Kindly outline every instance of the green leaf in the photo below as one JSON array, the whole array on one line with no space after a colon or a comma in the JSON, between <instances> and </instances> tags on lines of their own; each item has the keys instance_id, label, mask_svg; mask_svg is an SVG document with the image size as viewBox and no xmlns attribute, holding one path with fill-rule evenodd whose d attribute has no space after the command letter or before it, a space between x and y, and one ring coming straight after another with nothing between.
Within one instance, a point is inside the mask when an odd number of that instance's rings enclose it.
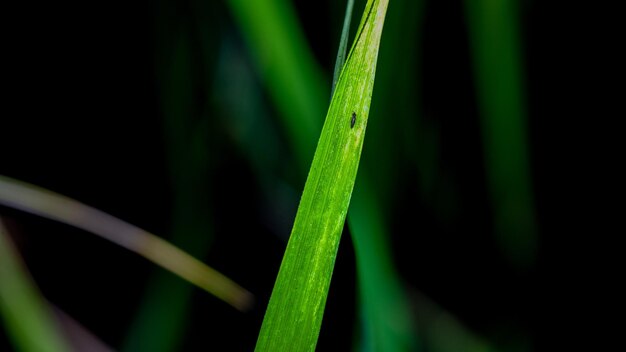
<instances>
[{"instance_id":1,"label":"green leaf","mask_svg":"<svg viewBox=\"0 0 626 352\"><path fill-rule=\"evenodd\" d=\"M292 232L262 326L256 348L257 351L307 351L315 349L321 325L326 300L338 247L356 176L365 133L370 106L378 52L388 0L369 0L355 41L339 79L326 119L300 203Z\"/></svg>"}]
</instances>

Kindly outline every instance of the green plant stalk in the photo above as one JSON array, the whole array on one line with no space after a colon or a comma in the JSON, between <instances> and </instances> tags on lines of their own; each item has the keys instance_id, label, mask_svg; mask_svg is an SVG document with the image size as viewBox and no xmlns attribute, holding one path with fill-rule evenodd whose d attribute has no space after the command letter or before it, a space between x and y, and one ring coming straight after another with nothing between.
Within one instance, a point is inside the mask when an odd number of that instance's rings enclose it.
<instances>
[{"instance_id":1,"label":"green plant stalk","mask_svg":"<svg viewBox=\"0 0 626 352\"><path fill-rule=\"evenodd\" d=\"M0 218L0 313L3 318L8 334L17 350L28 352L59 352L70 351L69 346L62 336L59 328L47 303L31 280L29 275L21 260L15 247L5 230L3 223Z\"/></svg>"},{"instance_id":2,"label":"green plant stalk","mask_svg":"<svg viewBox=\"0 0 626 352\"><path fill-rule=\"evenodd\" d=\"M386 225L383 220L375 198L372 192L374 188L369 185L366 178L359 177L353 194L348 221L352 233L357 263L357 270L360 297L363 302L360 306L365 326L365 340L362 351L417 351L417 340L414 329L409 303L389 255L391 251L385 238L379 234L385 234Z\"/></svg>"},{"instance_id":3,"label":"green plant stalk","mask_svg":"<svg viewBox=\"0 0 626 352\"><path fill-rule=\"evenodd\" d=\"M316 102L325 102L328 96L325 88L322 71L308 51L304 35L298 26L296 13L286 0L266 0L262 1L230 0L228 3L250 47L269 90L271 97L278 107L287 136L295 152L296 159L301 169L306 170L310 165L315 148L315 138L300 138L307 135L318 136L322 123L321 118L324 114L325 105Z\"/></svg>"},{"instance_id":4,"label":"green plant stalk","mask_svg":"<svg viewBox=\"0 0 626 352\"><path fill-rule=\"evenodd\" d=\"M292 232L270 300L257 342L256 351L278 351L282 350L311 351L315 349L321 325L324 309L339 243L356 176L366 128L372 93L378 52L388 0L369 0L356 39L343 69L334 94L331 103L300 203Z\"/></svg>"},{"instance_id":5,"label":"green plant stalk","mask_svg":"<svg viewBox=\"0 0 626 352\"><path fill-rule=\"evenodd\" d=\"M527 268L533 263L536 253L536 224L532 193L527 141L526 111L524 101L523 75L517 3L515 0L470 0L466 4L479 102L481 111L483 142L485 153L488 181L494 214L494 228L503 250L517 267L521 269Z\"/></svg>"}]
</instances>

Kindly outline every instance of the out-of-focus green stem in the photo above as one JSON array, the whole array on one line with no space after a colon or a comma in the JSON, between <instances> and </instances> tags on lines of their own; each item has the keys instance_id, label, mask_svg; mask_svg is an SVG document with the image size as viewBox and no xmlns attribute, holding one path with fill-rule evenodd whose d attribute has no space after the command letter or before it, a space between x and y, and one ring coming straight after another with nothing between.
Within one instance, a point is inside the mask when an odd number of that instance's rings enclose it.
<instances>
[{"instance_id":1,"label":"out-of-focus green stem","mask_svg":"<svg viewBox=\"0 0 626 352\"><path fill-rule=\"evenodd\" d=\"M357 263L357 271L360 297L363 302L360 307L364 316L365 332L367 341L362 345L367 347L365 351L413 351L417 349L414 323L406 294L393 265L390 255L391 251L386 236L388 226L384 223L381 212L372 191L372 186L367 183L367 178L359 177L352 198L348 221L354 244Z\"/></svg>"},{"instance_id":2,"label":"out-of-focus green stem","mask_svg":"<svg viewBox=\"0 0 626 352\"><path fill-rule=\"evenodd\" d=\"M482 130L488 181L492 202L495 230L503 250L517 267L521 269L528 268L534 261L537 246L536 225L528 152L528 139L523 75L518 2L514 0L467 0L466 4L475 72L475 77L482 120Z\"/></svg>"},{"instance_id":3,"label":"out-of-focus green stem","mask_svg":"<svg viewBox=\"0 0 626 352\"><path fill-rule=\"evenodd\" d=\"M290 143L294 149L301 170L308 170L322 126L323 118L327 110L328 88L331 86L326 83L322 72L306 45L306 40L297 22L297 15L287 0L267 0L261 1L229 0L228 3L256 60L260 72L269 89L270 94L279 109Z\"/></svg>"},{"instance_id":4,"label":"out-of-focus green stem","mask_svg":"<svg viewBox=\"0 0 626 352\"><path fill-rule=\"evenodd\" d=\"M63 338L59 328L46 301L40 294L35 284L31 280L14 245L8 235L0 218L0 311L9 336L17 350L27 352L61 352L70 351L68 344Z\"/></svg>"}]
</instances>

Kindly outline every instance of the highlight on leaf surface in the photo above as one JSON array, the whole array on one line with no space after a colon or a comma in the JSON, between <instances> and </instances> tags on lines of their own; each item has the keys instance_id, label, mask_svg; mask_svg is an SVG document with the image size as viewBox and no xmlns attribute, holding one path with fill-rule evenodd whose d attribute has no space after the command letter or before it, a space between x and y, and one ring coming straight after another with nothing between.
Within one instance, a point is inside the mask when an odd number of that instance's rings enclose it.
<instances>
[{"instance_id":1,"label":"highlight on leaf surface","mask_svg":"<svg viewBox=\"0 0 626 352\"><path fill-rule=\"evenodd\" d=\"M357 35L336 87L305 186L289 241L270 300L256 346L257 351L292 350L297 351L315 350L340 238L356 176L366 128L373 87L379 45L388 1L369 0ZM353 112L358 118L351 127Z\"/></svg>"}]
</instances>

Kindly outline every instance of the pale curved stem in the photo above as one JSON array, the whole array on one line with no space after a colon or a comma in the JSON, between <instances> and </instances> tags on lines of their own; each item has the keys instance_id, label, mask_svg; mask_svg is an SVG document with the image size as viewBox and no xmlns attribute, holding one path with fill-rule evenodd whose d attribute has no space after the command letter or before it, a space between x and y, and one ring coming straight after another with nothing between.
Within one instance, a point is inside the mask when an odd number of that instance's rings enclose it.
<instances>
[{"instance_id":1,"label":"pale curved stem","mask_svg":"<svg viewBox=\"0 0 626 352\"><path fill-rule=\"evenodd\" d=\"M74 226L97 235L136 253L193 284L205 290L239 310L244 311L249 309L253 302L253 295L227 277L161 238L133 225L94 208L67 197L39 187L9 178L4 176L0 176L0 204Z\"/></svg>"}]
</instances>

